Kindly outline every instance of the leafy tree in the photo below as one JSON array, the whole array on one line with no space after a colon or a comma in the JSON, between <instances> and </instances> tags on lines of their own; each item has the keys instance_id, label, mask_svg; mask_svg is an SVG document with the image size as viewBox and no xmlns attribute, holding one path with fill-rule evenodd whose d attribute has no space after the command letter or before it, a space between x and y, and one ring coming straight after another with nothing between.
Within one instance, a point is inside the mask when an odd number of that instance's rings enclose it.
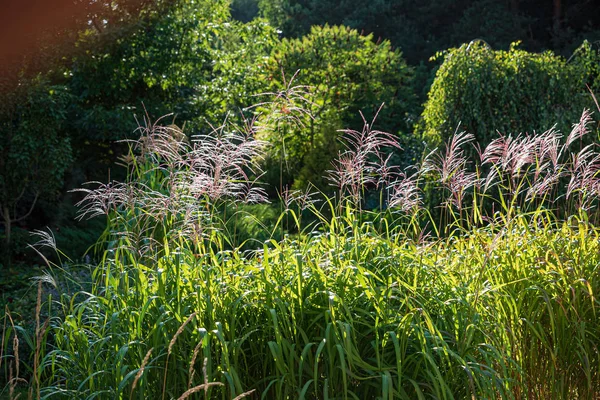
<instances>
[{"instance_id":1,"label":"leafy tree","mask_svg":"<svg viewBox=\"0 0 600 400\"><path fill-rule=\"evenodd\" d=\"M330 162L339 149L337 141L338 129L349 128L361 129L363 122L359 112L362 111L368 120L373 118L380 104L386 104L378 119L377 128L395 133L408 131L413 103L413 96L409 88L411 71L398 51L394 51L388 41L374 43L372 35L364 36L357 31L343 26L312 27L310 34L298 39L284 39L273 51L263 69L263 80L270 83L270 91L278 94L267 116L271 128L263 130L263 137L273 144L269 160L271 175L287 175L277 186L294 183L295 187L304 187L310 181L323 188L325 184L323 177L326 170L330 169Z\"/></svg>"},{"instance_id":2,"label":"leafy tree","mask_svg":"<svg viewBox=\"0 0 600 400\"><path fill-rule=\"evenodd\" d=\"M525 48L532 51L551 49L563 54L572 52L583 39L596 40L600 37L600 3L587 0L566 1L562 0L425 0L417 2L406 0L259 0L260 13L288 37L298 37L309 32L312 25L341 24L390 40L393 45L401 48L408 61L413 64L425 62L438 50L456 46L477 38L483 39L495 48L508 49L510 42L522 40Z\"/></svg>"},{"instance_id":3,"label":"leafy tree","mask_svg":"<svg viewBox=\"0 0 600 400\"><path fill-rule=\"evenodd\" d=\"M219 37L211 49L212 69L210 79L203 85L205 89L204 100L206 104L204 117L212 123L220 122L226 117L239 119L244 114L243 110L258 100L256 96L267 89L267 83L262 79L261 71L272 50L279 42L276 31L263 19L256 19L247 23L242 23L235 21L225 23L219 33ZM247 111L245 117L251 116Z\"/></svg>"},{"instance_id":4,"label":"leafy tree","mask_svg":"<svg viewBox=\"0 0 600 400\"><path fill-rule=\"evenodd\" d=\"M598 54L586 43L571 62L549 51L541 54L527 52L518 48L517 42L507 51L493 51L486 43L474 42L440 54L445 60L437 72L418 129L430 145L435 146L444 142L458 129L474 134L476 142L483 146L490 142L499 133L514 134L547 130L556 124L561 131L568 132L573 122L578 120L584 107L592 108L592 99L585 84L597 85Z\"/></svg>"},{"instance_id":5,"label":"leafy tree","mask_svg":"<svg viewBox=\"0 0 600 400\"><path fill-rule=\"evenodd\" d=\"M81 108L74 127L89 139L112 141L122 138L135 130L134 112L141 118L147 110L153 118L173 112L179 120L186 121L192 119L203 112L202 91L211 74L212 67L211 47L217 40L219 30L229 17L229 3L225 0L178 0L160 12L151 13L136 25L126 27L124 32L111 32L116 38L106 38L101 35L91 34L81 40L87 48L94 49L93 43L105 41L108 45L97 46L101 51L92 51L74 60L71 69L70 85L73 92L79 95Z\"/></svg>"},{"instance_id":6,"label":"leafy tree","mask_svg":"<svg viewBox=\"0 0 600 400\"><path fill-rule=\"evenodd\" d=\"M56 199L63 184L64 175L72 160L70 140L64 130L67 114L67 104L73 99L64 86L50 86L40 77L26 85L22 85L18 91L12 93L12 101L3 103L0 109L0 186L0 214L4 226L5 258L10 263L11 228L14 224L27 218L32 212L39 199L49 200Z\"/></svg>"},{"instance_id":7,"label":"leafy tree","mask_svg":"<svg viewBox=\"0 0 600 400\"><path fill-rule=\"evenodd\" d=\"M122 146L114 141L132 135L137 125L134 114L141 118L146 111L154 118L174 111L179 122L196 118L208 107L204 89L212 74L212 47L229 19L229 2L225 0L163 0L150 2L143 0L99 1L80 1L63 17L69 21L35 31L27 41L32 45L13 54L9 60L0 62L4 74L0 76L3 134L13 139L3 141L1 149L4 161L3 180L3 203L5 231L9 239L12 224L18 219L32 227L38 227L41 219L48 219L53 223L63 223L52 201L63 183L56 180L65 176L61 164L48 167L47 171L55 171L54 179L44 176L46 168L33 168L26 180L10 174L17 156L20 166L30 162L40 166L40 159L51 159L58 163L66 160L71 148L77 161L69 176L78 177L68 184L69 189L86 180L105 179ZM28 134L39 141L24 147L19 146ZM41 72L45 73L43 83L30 84ZM25 184L26 190L11 188L17 184ZM13 136L16 128L25 136ZM53 130L53 135L47 134L44 129ZM52 90L53 96L43 95Z\"/></svg>"}]
</instances>

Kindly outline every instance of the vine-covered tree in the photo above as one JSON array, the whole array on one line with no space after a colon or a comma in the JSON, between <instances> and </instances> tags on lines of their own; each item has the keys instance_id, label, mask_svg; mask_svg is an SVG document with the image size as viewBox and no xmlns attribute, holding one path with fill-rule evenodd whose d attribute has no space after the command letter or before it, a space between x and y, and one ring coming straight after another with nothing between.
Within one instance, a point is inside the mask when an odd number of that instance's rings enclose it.
<instances>
[{"instance_id":1,"label":"vine-covered tree","mask_svg":"<svg viewBox=\"0 0 600 400\"><path fill-rule=\"evenodd\" d=\"M576 53L570 62L552 52L532 53L521 50L515 42L508 51L493 50L484 42L474 42L440 54L444 61L436 74L418 129L431 146L436 146L448 140L457 129L474 134L476 143L484 146L497 136L497 132L512 134L540 132L552 128L555 124L563 133L570 131L571 124L579 119L584 107L592 109L595 104L585 84L595 88L598 83L598 53L586 42Z\"/></svg>"}]
</instances>

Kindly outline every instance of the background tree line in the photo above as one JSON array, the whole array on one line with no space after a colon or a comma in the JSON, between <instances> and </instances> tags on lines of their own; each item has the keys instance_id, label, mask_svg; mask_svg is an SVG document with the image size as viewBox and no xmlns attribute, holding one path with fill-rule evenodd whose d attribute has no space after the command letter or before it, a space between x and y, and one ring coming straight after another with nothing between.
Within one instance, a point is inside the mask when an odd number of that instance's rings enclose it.
<instances>
[{"instance_id":1,"label":"background tree line","mask_svg":"<svg viewBox=\"0 0 600 400\"><path fill-rule=\"evenodd\" d=\"M568 55L585 39L597 40L599 36L597 21L600 16L600 4L591 0L566 1L560 0L428 0L416 2L405 0L378 0L366 2L354 0L234 0L233 5L234 15L245 20L258 15L266 17L274 26L280 27L284 36L298 37L309 32L311 26L327 23L345 25L390 40L394 46L401 48L409 63L414 64L424 62L439 50L456 46L476 38L482 38L494 48L507 49L512 42L520 40L527 51L540 51L550 49L559 54Z\"/></svg>"},{"instance_id":2,"label":"background tree line","mask_svg":"<svg viewBox=\"0 0 600 400\"><path fill-rule=\"evenodd\" d=\"M126 146L118 140L134 137L137 124L146 114L153 119L172 112L168 122L183 127L186 134L208 133L225 118L239 120L254 115L260 123L276 124L273 137L266 137L273 145L266 162L272 197L285 185L303 189L310 181L327 190L322 178L338 150L338 128L361 128L360 110L369 121L384 102L376 128L400 135L404 150L390 156L394 164L405 166L418 162L425 148L435 146L455 131L459 122L484 144L499 130L508 134L549 128L556 123L564 132L592 100L585 86L597 86L600 5L590 0L564 2L559 0L464 1L430 0L415 3L402 0L353 1L315 0L177 0L63 1L66 13L32 0L29 5L16 1L8 4L2 32L0 90L0 197L5 254L21 257L27 231L49 225L59 229L59 244L79 256L97 235L93 222L77 223L73 220L75 195L67 191L88 181L120 178L119 160ZM289 93L292 87L306 88L294 118L261 121L260 108L247 107L264 101L263 107L278 107L283 116L288 116L287 103L267 102L259 93Z\"/></svg>"}]
</instances>

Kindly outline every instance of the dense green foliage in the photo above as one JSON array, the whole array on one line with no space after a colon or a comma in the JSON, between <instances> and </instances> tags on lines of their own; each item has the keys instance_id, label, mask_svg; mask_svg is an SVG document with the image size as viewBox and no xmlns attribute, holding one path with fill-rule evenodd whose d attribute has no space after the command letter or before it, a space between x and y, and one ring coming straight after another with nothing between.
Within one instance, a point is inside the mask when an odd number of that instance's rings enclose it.
<instances>
[{"instance_id":1,"label":"dense green foliage","mask_svg":"<svg viewBox=\"0 0 600 400\"><path fill-rule=\"evenodd\" d=\"M525 0L427 0L416 2L408 0L376 0L372 1L350 0L257 0L261 15L265 16L274 26L280 28L285 36L299 37L309 32L313 25L342 24L390 40L393 45L400 48L412 64L424 62L439 50L459 45L477 38L483 39L495 48L507 49L512 42L523 39L526 49L537 51L551 49L564 54L569 54L579 45L583 38L598 40L600 33L598 25L600 5L584 0L573 1Z\"/></svg>"},{"instance_id":2,"label":"dense green foliage","mask_svg":"<svg viewBox=\"0 0 600 400\"><path fill-rule=\"evenodd\" d=\"M39 290L34 335L4 318L3 345L11 392L27 377L31 394L42 398L184 398L198 392L206 398L228 399L250 397L284 399L368 398L401 399L424 398L594 398L599 388L597 343L600 327L596 317L600 304L594 295L600 290L598 274L600 233L591 222L598 220L597 195L584 189L593 182L579 182L564 209L569 214L562 220L551 209L557 202L536 184L547 179L546 170L536 171L552 157L531 147L530 140L559 146L558 175L568 172L575 178L589 170L597 171L598 164L577 163L568 145L562 146L551 133L540 139L522 138L506 157L526 156L522 171L504 170L493 143L486 151L498 172L466 178L472 183L481 179L493 182L504 200L486 197L487 188L476 186L472 196L456 198L457 187L444 207L453 218L445 223L449 237L441 238L421 228L419 220L429 215L419 208L419 185L401 173L388 177L358 160L378 153L391 137L366 127L363 144L356 141L339 160L340 198L326 197L321 208L310 197L295 195L285 201L286 207L273 228L272 236L285 218L291 220L299 233L254 243L254 251L239 252L239 236L227 229L231 220L250 218L238 204L262 200L262 191L244 178L244 169L256 167L262 144L239 134L199 137L190 144L178 129L148 124L132 148L128 180L87 190L82 215L108 215L104 254L90 276L83 279L65 274L61 266L51 264ZM464 178L463 149L469 138L457 135L449 145L452 154L436 160L423 173L440 168L439 185L450 188L448 180ZM384 180L392 191L387 212L360 211L360 196L370 177ZM359 181L347 180L344 159L357 158ZM51 286L58 302L43 304L43 285ZM497 203L499 213L485 214L481 201ZM302 209L313 214L318 223L303 224ZM64 281L81 286L80 291L67 290ZM51 235L39 234L46 244L53 246ZM451 165L450 178L443 176L443 165ZM486 219L487 225L477 229L478 220ZM358 139L357 133L347 133L346 139ZM586 158L598 156L595 148Z\"/></svg>"},{"instance_id":3,"label":"dense green foliage","mask_svg":"<svg viewBox=\"0 0 600 400\"><path fill-rule=\"evenodd\" d=\"M410 89L410 68L406 65L399 52L392 50L389 42L374 43L372 36L362 36L355 30L338 26L313 27L309 34L299 39L284 39L274 49L262 71L263 81L270 82L269 90L279 94L273 103L268 104L265 118L259 119L259 123L272 126L267 135L261 138L271 143L267 161L268 181L274 187L279 187L280 172L287 176L283 184L305 189L309 182L322 189L326 189L325 174L331 167L331 162L341 148L338 140L340 128L362 126L361 111L368 120L374 119L380 104L385 104L377 119L377 127L382 130L406 135L410 125L411 113L414 109L414 97Z\"/></svg>"},{"instance_id":4,"label":"dense green foliage","mask_svg":"<svg viewBox=\"0 0 600 400\"><path fill-rule=\"evenodd\" d=\"M14 54L6 51L7 24L0 23L0 210L7 255L30 268L0 268L0 397L11 399L183 399L187 398L256 399L505 399L596 398L600 391L598 302L600 253L600 158L593 112L594 98L587 92L600 90L600 57L594 44L581 40L596 38L599 7L588 0L426 1L386 0L83 0L74 2L71 15L48 14L19 40ZM430 78L426 61L435 53L441 65ZM23 282L36 274L37 291ZM418 102L430 91L421 118ZM437 151L423 153L421 139ZM35 230L49 224L55 233ZM32 247L30 232L41 241ZM77 202L80 222L73 222Z\"/></svg>"},{"instance_id":5,"label":"dense green foliage","mask_svg":"<svg viewBox=\"0 0 600 400\"><path fill-rule=\"evenodd\" d=\"M5 103L0 106L0 140L2 144L0 151L0 213L4 227L5 261L10 262L11 241L11 229L12 225L28 217L32 212L37 202L41 198L47 201L56 200L62 188L65 172L72 160L70 139L66 134L64 129L66 122L68 105L72 98L64 87L50 85L42 80L38 79L12 93Z\"/></svg>"},{"instance_id":6,"label":"dense green foliage","mask_svg":"<svg viewBox=\"0 0 600 400\"><path fill-rule=\"evenodd\" d=\"M416 5L397 0L359 2L278 0L261 2L251 1L164 0L152 2L141 0L111 1L83 1L54 19L56 26L43 23L25 34L20 51L9 53L0 67L5 72L0 79L2 103L12 104L17 97L23 106L26 98L15 94L40 79L70 95L70 101L53 114L62 116L61 135L70 140L74 160L61 185L60 208L56 209L56 200L42 194L30 217L19 222L19 228L34 229L49 225L74 229L72 204L78 197L64 193L86 181L123 177L123 169L115 164L126 147L114 141L130 137L141 117L174 113L169 122L185 127L186 133L210 133L228 119L242 125L245 118L255 115L259 123L279 126L268 139L274 145L266 161L268 190L273 197L286 186L304 188L311 182L321 189L330 190L323 176L340 147L338 130L362 125L360 110L370 122L381 104L385 103L376 122L376 128L400 135L404 153L395 152L389 163L404 167L418 162L422 153L421 132L430 143L440 143L435 132L453 132L459 119L467 129L494 131L541 130L557 122L563 131L583 105L591 104L580 84L598 75L598 61L592 50L579 51L569 63L548 53L540 55L512 49L487 72L477 69L478 79L493 79L485 84L500 92L490 97L473 78L468 86L479 98L468 99L473 108L461 108L470 92L460 92L467 76L446 78L442 84L437 80L417 135L412 133L420 112L418 103L428 91L428 68L423 64L433 53L479 36L496 48L507 48L511 41L522 39L526 49L554 48L571 50L582 37L594 38L594 23L585 22L597 11L595 6L559 2L562 8L555 10L531 0L504 2L425 1ZM510 101L505 86L515 90L531 78L529 90L543 90L528 107L495 107L494 101ZM289 109L291 98L253 108L247 106L264 102L263 92L300 93L306 99L295 98L297 109ZM450 100L438 93L441 84L459 91ZM474 45L479 62L486 66L485 50ZM17 198L20 193L5 190L5 196ZM413 68L406 66L404 58L421 66ZM545 79L561 81L548 88ZM277 27L289 38L279 40ZM253 19L257 12L268 20ZM510 68L520 74L500 72ZM450 67L447 61L438 76ZM19 9L17 3L5 16ZM503 117L488 118L495 113L502 113ZM486 105L493 110L474 110ZM311 27L328 23L334 27Z\"/></svg>"},{"instance_id":7,"label":"dense green foliage","mask_svg":"<svg viewBox=\"0 0 600 400\"><path fill-rule=\"evenodd\" d=\"M527 52L518 48L515 43L508 51L494 51L483 42L473 42L443 53L444 62L438 70L428 96L418 129L430 146L436 146L448 140L456 130L472 133L479 144L484 146L497 136L497 132L508 135L513 134L541 132L556 126L561 132L569 132L572 122L576 121L584 108L592 108L595 104L585 84L592 86L597 79L598 55L586 42L570 62L549 52L539 54Z\"/></svg>"}]
</instances>

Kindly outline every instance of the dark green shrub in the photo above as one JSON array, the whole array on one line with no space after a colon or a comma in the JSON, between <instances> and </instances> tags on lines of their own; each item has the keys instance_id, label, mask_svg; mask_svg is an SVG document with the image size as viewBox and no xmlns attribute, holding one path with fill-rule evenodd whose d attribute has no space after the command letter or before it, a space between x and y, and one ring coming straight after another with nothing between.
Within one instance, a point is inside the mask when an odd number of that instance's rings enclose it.
<instances>
[{"instance_id":1,"label":"dark green shrub","mask_svg":"<svg viewBox=\"0 0 600 400\"><path fill-rule=\"evenodd\" d=\"M388 41L374 43L372 35L364 36L357 31L343 26L312 27L310 34L298 39L284 39L274 49L264 68L264 82L270 82L270 91L280 94L268 112L269 121L262 121L269 129L264 129L262 138L272 143L271 162L273 166L284 165L285 173L291 175L286 183L305 188L309 181L321 188L326 184L320 179L339 149L337 141L339 129L347 128L360 129L363 124L359 111L363 112L368 122L372 119L381 103L386 103L378 118L377 129L394 133L408 131L414 96L410 90L411 70L406 64L400 52L394 50Z\"/></svg>"},{"instance_id":2,"label":"dark green shrub","mask_svg":"<svg viewBox=\"0 0 600 400\"><path fill-rule=\"evenodd\" d=\"M586 87L586 83L593 85L598 71L598 54L585 42L570 62L548 51L540 54L527 52L518 48L515 42L508 51L494 51L483 42L474 42L444 52L444 62L437 72L418 128L429 145L436 146L445 141L458 129L475 135L475 141L483 147L500 133L507 134L529 133L545 131L556 125L564 133L568 133L573 122L578 120L584 108L594 107L592 98Z\"/></svg>"}]
</instances>

